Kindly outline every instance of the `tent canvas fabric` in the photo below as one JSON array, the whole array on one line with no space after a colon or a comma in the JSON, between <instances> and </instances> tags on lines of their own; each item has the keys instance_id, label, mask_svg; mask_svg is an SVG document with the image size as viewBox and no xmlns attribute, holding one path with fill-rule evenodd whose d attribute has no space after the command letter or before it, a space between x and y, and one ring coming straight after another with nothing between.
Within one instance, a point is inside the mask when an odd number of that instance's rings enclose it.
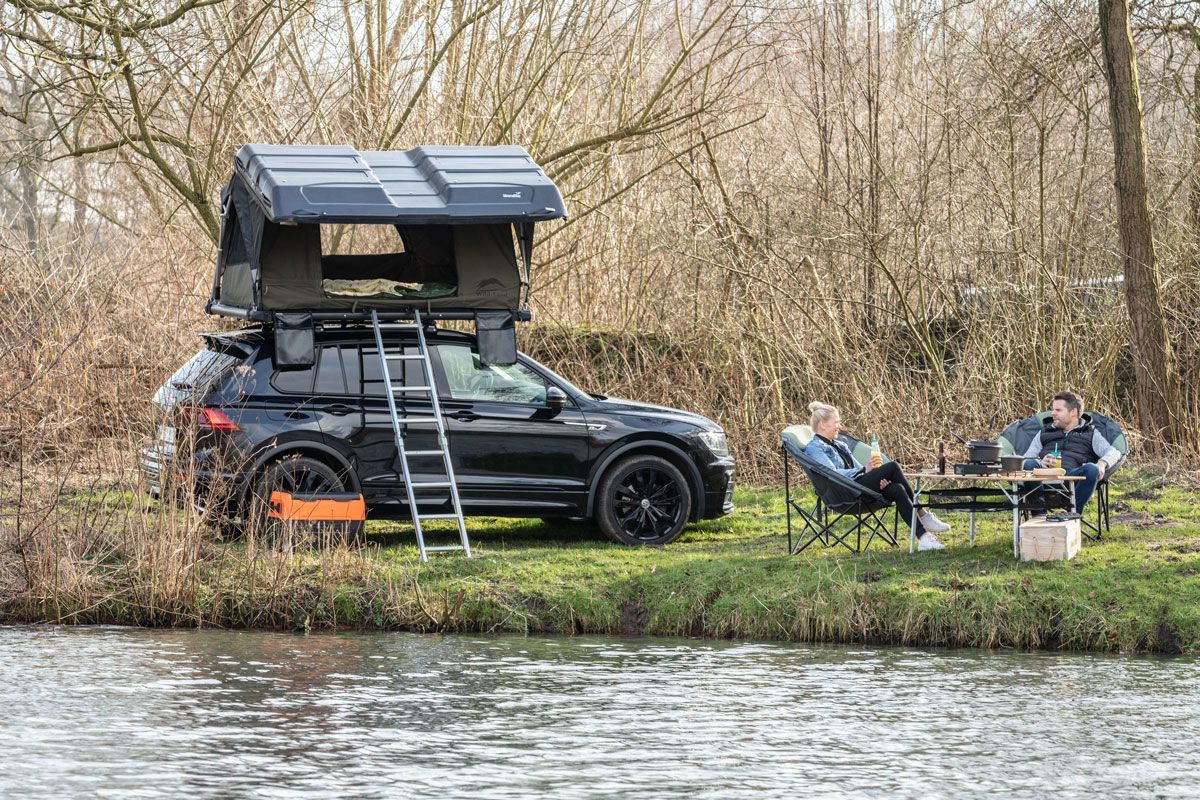
<instances>
[{"instance_id":1,"label":"tent canvas fabric","mask_svg":"<svg viewBox=\"0 0 1200 800\"><path fill-rule=\"evenodd\" d=\"M285 225L268 220L251 198L243 181L237 176L229 183L215 298L224 306L265 311L316 310L347 310L371 307L383 310L408 308L469 310L480 309L516 311L520 306L522 284L511 225L499 223L426 226L395 225L405 251L391 254L322 256L320 225L312 224ZM380 298L365 299L326 294L322 286L322 279L360 279L383 278L403 282L437 281L458 286L453 296L420 299Z\"/></svg>"}]
</instances>

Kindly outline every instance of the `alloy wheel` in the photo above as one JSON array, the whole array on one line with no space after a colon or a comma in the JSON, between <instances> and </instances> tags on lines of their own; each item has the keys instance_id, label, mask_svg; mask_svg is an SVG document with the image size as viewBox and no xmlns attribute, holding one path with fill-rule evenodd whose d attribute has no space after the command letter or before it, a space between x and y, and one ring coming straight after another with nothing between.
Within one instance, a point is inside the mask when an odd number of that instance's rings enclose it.
<instances>
[{"instance_id":1,"label":"alloy wheel","mask_svg":"<svg viewBox=\"0 0 1200 800\"><path fill-rule=\"evenodd\" d=\"M657 467L647 466L632 471L622 478L615 488L613 504L616 519L623 532L630 537L642 541L660 540L677 526L684 511L684 496L676 477Z\"/></svg>"}]
</instances>

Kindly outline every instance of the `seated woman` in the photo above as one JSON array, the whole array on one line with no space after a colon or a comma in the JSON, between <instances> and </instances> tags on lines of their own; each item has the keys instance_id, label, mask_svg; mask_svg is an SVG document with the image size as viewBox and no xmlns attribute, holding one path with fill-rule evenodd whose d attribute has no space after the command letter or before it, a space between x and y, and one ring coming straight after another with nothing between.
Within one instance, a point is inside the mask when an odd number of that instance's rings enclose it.
<instances>
[{"instance_id":1,"label":"seated woman","mask_svg":"<svg viewBox=\"0 0 1200 800\"><path fill-rule=\"evenodd\" d=\"M835 407L817 401L808 405L811 415L810 425L816 435L805 448L805 453L814 460L861 485L879 493L894 503L904 521L911 525L913 514L913 492L898 464L893 461L884 464L878 456L872 459L869 469L857 461L848 447L837 439L841 431L839 410ZM948 531L950 527L927 510L921 509L917 522L918 551L945 549L944 545L935 538L934 533Z\"/></svg>"}]
</instances>

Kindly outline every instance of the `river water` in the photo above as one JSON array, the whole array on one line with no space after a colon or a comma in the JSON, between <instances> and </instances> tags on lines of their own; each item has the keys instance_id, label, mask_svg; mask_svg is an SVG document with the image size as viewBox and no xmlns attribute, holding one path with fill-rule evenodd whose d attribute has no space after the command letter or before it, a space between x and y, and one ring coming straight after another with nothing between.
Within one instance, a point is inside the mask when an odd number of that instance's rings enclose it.
<instances>
[{"instance_id":1,"label":"river water","mask_svg":"<svg viewBox=\"0 0 1200 800\"><path fill-rule=\"evenodd\" d=\"M974 797L986 792L1009 797L1200 797L1200 662L1194 659L737 643L676 639L441 637L404 634L310 635L209 631L155 631L109 628L0 628L0 798L312 797L475 798Z\"/></svg>"}]
</instances>

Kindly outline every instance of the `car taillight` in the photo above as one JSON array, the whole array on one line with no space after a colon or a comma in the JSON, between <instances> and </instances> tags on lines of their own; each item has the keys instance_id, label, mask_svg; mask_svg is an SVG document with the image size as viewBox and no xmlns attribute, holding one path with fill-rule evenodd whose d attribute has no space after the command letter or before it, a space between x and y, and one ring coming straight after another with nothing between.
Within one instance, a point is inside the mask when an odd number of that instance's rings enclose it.
<instances>
[{"instance_id":1,"label":"car taillight","mask_svg":"<svg viewBox=\"0 0 1200 800\"><path fill-rule=\"evenodd\" d=\"M226 414L221 409L212 407L184 407L182 411L184 419L202 430L227 431L237 431L239 426Z\"/></svg>"}]
</instances>

